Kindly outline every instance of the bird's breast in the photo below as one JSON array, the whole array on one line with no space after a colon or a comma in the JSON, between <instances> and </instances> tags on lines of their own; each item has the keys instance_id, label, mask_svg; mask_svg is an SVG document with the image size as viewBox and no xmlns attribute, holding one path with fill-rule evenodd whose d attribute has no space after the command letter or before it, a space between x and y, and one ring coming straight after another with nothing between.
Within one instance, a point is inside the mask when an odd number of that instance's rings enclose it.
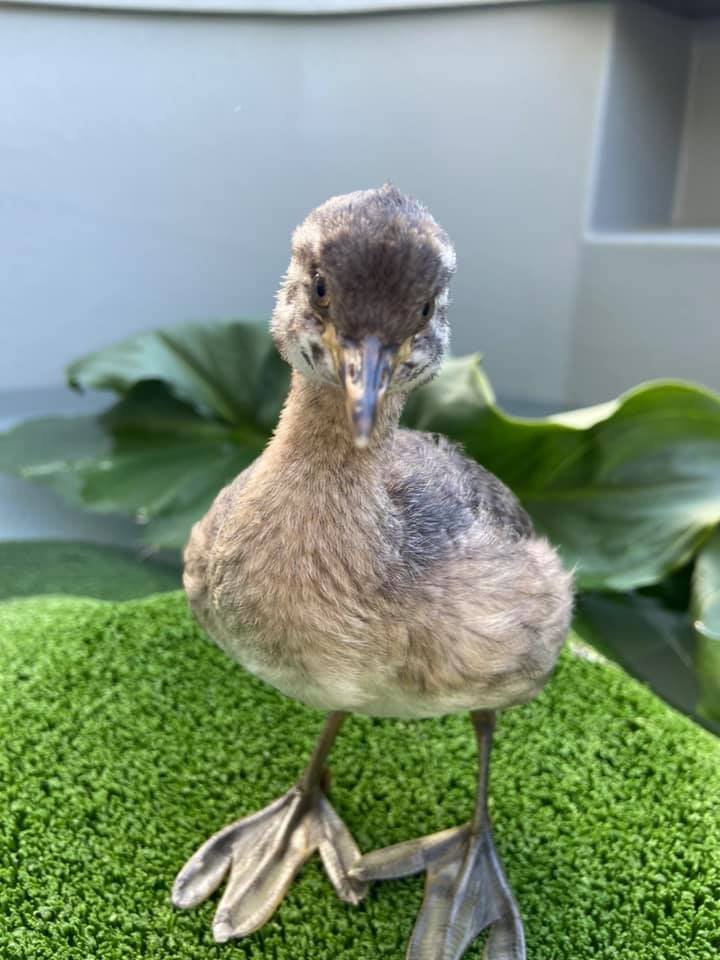
<instances>
[{"instance_id":1,"label":"bird's breast","mask_svg":"<svg viewBox=\"0 0 720 960\"><path fill-rule=\"evenodd\" d=\"M477 707L491 709L527 700L537 692L551 670L566 631L571 603L570 581L549 545L536 538L500 543L480 528L450 555L427 564L415 575L402 565L402 540L394 526L393 508L374 487L359 490L337 479L323 487L316 476L305 475L302 483L275 475L270 485L248 482L219 526L201 524L186 553L186 588L194 611L213 639L249 670L288 695L316 707L390 716L428 716Z\"/></svg>"},{"instance_id":2,"label":"bird's breast","mask_svg":"<svg viewBox=\"0 0 720 960\"><path fill-rule=\"evenodd\" d=\"M337 496L334 491L326 491L326 496L312 498L286 485L283 497L251 492L237 505L232 524L225 524L215 540L209 574L213 619L224 626L223 633L236 632L235 646L248 646L247 658L253 653L296 662L325 656L366 642L369 634L385 615L388 599L393 594L395 561L391 543L373 515L372 499L364 498L362 510L358 499Z\"/></svg>"}]
</instances>

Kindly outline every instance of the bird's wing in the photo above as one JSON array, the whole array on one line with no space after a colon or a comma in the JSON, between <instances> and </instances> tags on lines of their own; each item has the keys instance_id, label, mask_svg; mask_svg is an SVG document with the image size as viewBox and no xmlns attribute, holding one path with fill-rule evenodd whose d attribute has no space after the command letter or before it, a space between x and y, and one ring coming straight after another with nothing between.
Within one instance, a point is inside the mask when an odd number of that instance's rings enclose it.
<instances>
[{"instance_id":1,"label":"bird's wing","mask_svg":"<svg viewBox=\"0 0 720 960\"><path fill-rule=\"evenodd\" d=\"M245 485L257 461L255 461L219 492L208 511L193 527L184 551L183 583L191 608L202 623L202 615L207 605L209 585L208 571L213 549L218 533L232 510L233 504Z\"/></svg>"},{"instance_id":2,"label":"bird's wing","mask_svg":"<svg viewBox=\"0 0 720 960\"><path fill-rule=\"evenodd\" d=\"M388 491L401 516L405 533L405 553L416 552L425 559L441 555L474 526L480 525L496 539L515 542L533 535L532 521L513 493L493 474L465 455L461 448L439 435L409 430L399 430L396 435L393 460L387 484Z\"/></svg>"}]
</instances>

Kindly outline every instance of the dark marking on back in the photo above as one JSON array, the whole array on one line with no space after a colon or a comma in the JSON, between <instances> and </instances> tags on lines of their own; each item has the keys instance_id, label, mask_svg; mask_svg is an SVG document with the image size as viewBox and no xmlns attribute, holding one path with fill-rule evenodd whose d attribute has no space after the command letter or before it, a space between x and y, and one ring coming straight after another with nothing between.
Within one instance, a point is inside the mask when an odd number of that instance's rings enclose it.
<instances>
[{"instance_id":1,"label":"dark marking on back","mask_svg":"<svg viewBox=\"0 0 720 960\"><path fill-rule=\"evenodd\" d=\"M512 492L496 477L475 461L466 457L461 448L441 436L413 431L401 430L397 432L394 450L395 461L387 489L401 516L404 537L400 552L408 565L417 569L439 560L454 548L460 539L474 524L481 522L491 527L498 537L512 543L530 537L533 531L531 520Z\"/></svg>"}]
</instances>

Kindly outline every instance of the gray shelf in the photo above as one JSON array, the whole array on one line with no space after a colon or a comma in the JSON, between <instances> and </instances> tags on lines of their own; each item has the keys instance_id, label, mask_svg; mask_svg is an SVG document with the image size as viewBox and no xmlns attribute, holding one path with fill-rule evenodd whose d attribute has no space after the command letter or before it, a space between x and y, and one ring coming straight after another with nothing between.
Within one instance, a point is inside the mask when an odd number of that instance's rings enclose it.
<instances>
[{"instance_id":1,"label":"gray shelf","mask_svg":"<svg viewBox=\"0 0 720 960\"><path fill-rule=\"evenodd\" d=\"M616 12L615 34L609 65L606 97L598 145L590 227L593 231L639 231L680 229L686 234L696 228L720 228L720 134L717 105L720 101L720 22L701 24L671 17L637 4L621 5Z\"/></svg>"},{"instance_id":2,"label":"gray shelf","mask_svg":"<svg viewBox=\"0 0 720 960\"><path fill-rule=\"evenodd\" d=\"M686 18L703 19L720 17L720 0L647 0L652 6Z\"/></svg>"}]
</instances>

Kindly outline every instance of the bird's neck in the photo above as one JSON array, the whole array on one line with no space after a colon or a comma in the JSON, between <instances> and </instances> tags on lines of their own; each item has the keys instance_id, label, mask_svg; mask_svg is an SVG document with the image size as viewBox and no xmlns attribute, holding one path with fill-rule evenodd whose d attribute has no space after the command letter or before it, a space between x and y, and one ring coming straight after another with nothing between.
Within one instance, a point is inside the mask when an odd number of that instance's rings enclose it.
<instances>
[{"instance_id":1,"label":"bird's neck","mask_svg":"<svg viewBox=\"0 0 720 960\"><path fill-rule=\"evenodd\" d=\"M351 432L342 389L336 385L313 382L293 371L291 388L268 452L277 466L293 464L294 469L303 469L319 480L325 471L368 480L374 478L388 458L402 408L402 397L391 394L387 396L368 446L361 449L356 447Z\"/></svg>"},{"instance_id":2,"label":"bird's neck","mask_svg":"<svg viewBox=\"0 0 720 960\"><path fill-rule=\"evenodd\" d=\"M391 397L368 447L359 450L353 443L341 388L306 382L296 373L274 437L251 471L236 505L233 547L250 586L258 592L257 622L271 623L278 636L304 622L315 636L321 624L329 624L329 608L362 609L360 595L380 593L393 578L398 555L395 515L386 484L393 454L392 441L402 403Z\"/></svg>"}]
</instances>

